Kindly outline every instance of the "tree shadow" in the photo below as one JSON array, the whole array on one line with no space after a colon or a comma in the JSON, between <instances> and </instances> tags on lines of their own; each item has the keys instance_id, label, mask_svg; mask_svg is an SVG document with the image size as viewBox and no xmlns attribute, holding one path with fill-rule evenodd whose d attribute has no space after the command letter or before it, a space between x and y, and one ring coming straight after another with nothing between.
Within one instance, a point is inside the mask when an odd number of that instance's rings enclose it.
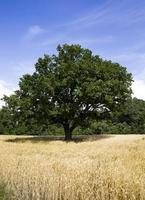
<instances>
[{"instance_id":1,"label":"tree shadow","mask_svg":"<svg viewBox=\"0 0 145 200\"><path fill-rule=\"evenodd\" d=\"M7 139L6 138L5 142L22 143L29 142L33 143L46 142L60 141L69 142L73 142L77 143L82 142L87 142L87 141L91 142L104 139L107 139L111 137L115 137L112 135L105 135L101 134L103 135L85 135L77 136L73 136L73 139L70 141L65 141L64 136L27 136L29 137L25 136L24 137L20 136L16 136L15 138Z\"/></svg>"}]
</instances>

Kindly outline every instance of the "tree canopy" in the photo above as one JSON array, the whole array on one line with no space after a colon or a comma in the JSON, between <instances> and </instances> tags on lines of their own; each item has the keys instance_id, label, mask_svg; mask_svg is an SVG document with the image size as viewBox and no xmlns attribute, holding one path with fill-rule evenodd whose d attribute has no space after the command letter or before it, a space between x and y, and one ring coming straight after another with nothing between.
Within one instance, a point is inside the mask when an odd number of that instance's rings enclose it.
<instances>
[{"instance_id":1,"label":"tree canopy","mask_svg":"<svg viewBox=\"0 0 145 200\"><path fill-rule=\"evenodd\" d=\"M36 123L45 126L54 123L63 126L66 140L71 140L73 130L79 126L87 126L92 119L103 119L110 115L113 111L118 109L122 105L131 97L132 90L131 92L132 75L128 73L125 67L123 67L117 63L101 59L98 55L94 55L89 49L85 49L78 45L67 45L57 46L57 55L46 55L42 58L39 58L37 63L35 65L35 72L32 74L26 74L20 79L19 88L12 96L4 98L5 102L11 113L11 116L16 117L17 122L19 118L19 123Z\"/></svg>"}]
</instances>

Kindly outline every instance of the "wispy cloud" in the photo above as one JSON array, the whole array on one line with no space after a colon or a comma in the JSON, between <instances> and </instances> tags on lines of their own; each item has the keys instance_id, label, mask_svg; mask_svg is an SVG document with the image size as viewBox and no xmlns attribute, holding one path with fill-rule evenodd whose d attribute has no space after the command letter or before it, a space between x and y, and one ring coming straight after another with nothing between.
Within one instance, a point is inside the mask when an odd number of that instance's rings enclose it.
<instances>
[{"instance_id":1,"label":"wispy cloud","mask_svg":"<svg viewBox=\"0 0 145 200\"><path fill-rule=\"evenodd\" d=\"M49 30L45 27L45 34L43 38L40 38L40 41L36 41L42 46L55 45L68 42L84 44L89 43L89 44L94 43L94 44L99 43L107 43L113 40L113 37L109 35L105 36L98 37L98 35L93 36L89 37L87 36L89 31L87 29L84 34L83 29L89 28L88 27L90 26L101 22L102 23L105 19L103 18L108 16L108 15L111 11L112 0L107 1L96 8L95 8L87 13L82 13L78 16L73 19L74 20L68 20L68 22L66 17L66 22L63 22L50 27L49 26ZM27 35L26 33L26 37L30 38L34 36L35 38L35 28L37 34L37 29L39 30L40 29L40 35L44 30L42 29L37 27L34 26L29 29Z\"/></svg>"},{"instance_id":2,"label":"wispy cloud","mask_svg":"<svg viewBox=\"0 0 145 200\"><path fill-rule=\"evenodd\" d=\"M86 13L69 22L59 25L61 28L61 26L64 27L72 27L72 25L74 29L74 27L81 28L83 27L81 26L88 26L92 24L94 24L94 22L101 22L105 15L106 17L110 11L111 6L112 2L111 0L110 1L106 1L108 2L101 5L101 6L95 9L90 12L90 10L88 14Z\"/></svg>"},{"instance_id":3,"label":"wispy cloud","mask_svg":"<svg viewBox=\"0 0 145 200\"><path fill-rule=\"evenodd\" d=\"M96 25L99 26L105 26L106 24L111 25L115 24L115 26L125 27L132 24L140 22L144 22L145 18L144 9L145 3L143 2L140 3L140 6L133 6L133 5L128 7L129 2L131 5L131 1L130 0L126 1L117 1L109 0L107 1L96 8L95 8L87 13L81 13L81 15L68 22L64 23L54 26L54 28L59 28L61 27L67 29L80 29Z\"/></svg>"},{"instance_id":4,"label":"wispy cloud","mask_svg":"<svg viewBox=\"0 0 145 200\"><path fill-rule=\"evenodd\" d=\"M34 25L30 27L29 27L23 38L26 40L28 40L32 39L41 34L44 33L44 29L42 28L38 25Z\"/></svg>"},{"instance_id":5,"label":"wispy cloud","mask_svg":"<svg viewBox=\"0 0 145 200\"><path fill-rule=\"evenodd\" d=\"M78 43L87 45L92 43L97 44L112 42L114 41L115 36L118 36L118 40L120 39L115 30L118 26L123 32L125 32L127 28L135 23L145 20L145 15L141 6L145 5L143 2L142 5L138 6L127 6L129 2L132 3L130 2L132 1L128 0L128 2L124 1L119 1L119 2L111 0L108 0L103 3L94 9L84 13L84 12L80 13L80 15L75 17L75 15L73 20L69 20L65 22L57 24L51 27L51 33L46 29L46 33L45 38L41 39L40 45L43 46L51 45L55 45L59 43L70 42L74 43ZM97 34L88 35L91 31L95 33ZM122 36L121 34L120 37Z\"/></svg>"},{"instance_id":6,"label":"wispy cloud","mask_svg":"<svg viewBox=\"0 0 145 200\"><path fill-rule=\"evenodd\" d=\"M53 30L57 30L62 28L64 31L73 30L77 30L88 27L95 24L105 22L106 18L113 12L111 12L112 10L113 0L108 0L103 2L101 2L103 3L92 10L86 11L85 13L81 12L79 16L74 17L74 19L72 20L68 20L68 22L66 17L66 22L60 23L53 26L52 27Z\"/></svg>"}]
</instances>

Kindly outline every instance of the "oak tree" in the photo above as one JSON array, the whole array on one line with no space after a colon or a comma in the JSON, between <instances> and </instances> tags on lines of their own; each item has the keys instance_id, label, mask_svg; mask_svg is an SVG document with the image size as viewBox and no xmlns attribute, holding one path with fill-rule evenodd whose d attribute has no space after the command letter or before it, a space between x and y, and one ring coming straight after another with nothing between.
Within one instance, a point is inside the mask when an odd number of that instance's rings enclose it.
<instances>
[{"instance_id":1,"label":"oak tree","mask_svg":"<svg viewBox=\"0 0 145 200\"><path fill-rule=\"evenodd\" d=\"M19 85L19 89L15 93L15 99L17 99L16 107L13 109L17 116L21 116L21 118L29 123L29 120L35 119L40 126L43 124L57 123L63 126L66 140L72 140L72 133L75 128L79 126L83 126L88 124L91 119L98 119L106 116L126 101L131 96L131 89L132 75L123 67L117 63L101 59L98 55L94 55L89 49L85 49L78 45L67 45L57 46L57 54L51 56L45 54L43 58L39 58L35 66L35 71L32 75L28 74L24 75L20 80ZM9 107L11 107L11 103L7 103ZM6 101L8 102L8 97Z\"/></svg>"}]
</instances>

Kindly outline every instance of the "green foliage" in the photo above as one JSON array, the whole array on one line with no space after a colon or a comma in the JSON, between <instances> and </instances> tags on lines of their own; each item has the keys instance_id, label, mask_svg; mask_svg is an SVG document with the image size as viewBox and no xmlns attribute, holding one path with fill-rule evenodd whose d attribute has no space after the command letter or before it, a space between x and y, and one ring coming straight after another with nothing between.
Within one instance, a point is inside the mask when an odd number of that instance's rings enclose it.
<instances>
[{"instance_id":1,"label":"green foliage","mask_svg":"<svg viewBox=\"0 0 145 200\"><path fill-rule=\"evenodd\" d=\"M84 127L79 127L75 129L74 134L81 134L79 135L86 134L144 134L145 132L145 101L134 98L135 99L132 99L128 102L118 111L113 113L112 118L107 120L93 120L88 127L82 126ZM50 124L47 128L42 126L37 126L37 124L33 125L33 128L31 125L31 127L26 124L22 126L22 124L18 124L17 126L11 125L15 123L14 122L8 114L8 113L4 107L0 112L1 119L0 122L0 133L3 134L16 134L20 135L20 134L41 135L61 135L63 134L63 130L61 126L51 125Z\"/></svg>"},{"instance_id":2,"label":"green foliage","mask_svg":"<svg viewBox=\"0 0 145 200\"><path fill-rule=\"evenodd\" d=\"M102 60L99 56L93 55L91 51L87 49L83 49L80 45L69 45L65 44L65 45L57 47L57 55L50 56L45 54L44 58L39 58L35 66L35 71L32 75L28 74L24 75L20 80L19 85L19 90L17 90L13 96L3 98L6 102L14 122L17 127L18 123L24 132L27 132L27 128L43 127L43 131L47 130L49 125L54 123L60 125L64 128L65 134L67 140L71 139L72 131L77 127L87 127L90 123L91 120L98 119L96 120L108 118L111 112L118 109L131 95L131 87L132 77L125 68L116 63L110 61Z\"/></svg>"},{"instance_id":3,"label":"green foliage","mask_svg":"<svg viewBox=\"0 0 145 200\"><path fill-rule=\"evenodd\" d=\"M0 110L0 134L2 134L7 133L5 134L11 133L9 132L13 129L14 125L14 121L13 121L11 116L10 114L10 110L8 108L4 107L3 107L4 108Z\"/></svg>"},{"instance_id":4,"label":"green foliage","mask_svg":"<svg viewBox=\"0 0 145 200\"><path fill-rule=\"evenodd\" d=\"M128 100L124 106L120 110L120 112L115 112L112 121L118 124L119 123L123 124L126 123L126 126L130 126L128 128L128 132L132 133L136 133L136 134L140 133L145 133L145 101L137 99L138 98L135 98Z\"/></svg>"},{"instance_id":5,"label":"green foliage","mask_svg":"<svg viewBox=\"0 0 145 200\"><path fill-rule=\"evenodd\" d=\"M89 128L79 130L80 134L81 132L84 134L145 134L145 101L137 99L138 98L132 98L134 99L130 99L122 106L121 106L119 110L114 110L116 111L112 112L111 118L107 120L102 120L96 121L98 120L92 121L92 122Z\"/></svg>"}]
</instances>

